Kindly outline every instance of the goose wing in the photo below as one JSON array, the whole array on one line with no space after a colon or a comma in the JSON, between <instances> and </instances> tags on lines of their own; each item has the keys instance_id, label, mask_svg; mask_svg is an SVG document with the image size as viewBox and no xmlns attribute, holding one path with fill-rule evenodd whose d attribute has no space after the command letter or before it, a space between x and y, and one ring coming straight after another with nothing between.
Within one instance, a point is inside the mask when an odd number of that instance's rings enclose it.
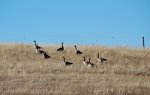
<instances>
[{"instance_id":1,"label":"goose wing","mask_svg":"<svg viewBox=\"0 0 150 95\"><path fill-rule=\"evenodd\" d=\"M63 51L64 49L65 48L61 47L56 50L58 51Z\"/></svg>"},{"instance_id":2,"label":"goose wing","mask_svg":"<svg viewBox=\"0 0 150 95\"><path fill-rule=\"evenodd\" d=\"M65 62L65 65L68 66L72 65L74 63L69 62Z\"/></svg>"},{"instance_id":3,"label":"goose wing","mask_svg":"<svg viewBox=\"0 0 150 95\"><path fill-rule=\"evenodd\" d=\"M82 52L78 50L77 53L78 54L82 54Z\"/></svg>"},{"instance_id":4,"label":"goose wing","mask_svg":"<svg viewBox=\"0 0 150 95\"><path fill-rule=\"evenodd\" d=\"M103 61L107 61L107 59L103 58L99 58Z\"/></svg>"}]
</instances>

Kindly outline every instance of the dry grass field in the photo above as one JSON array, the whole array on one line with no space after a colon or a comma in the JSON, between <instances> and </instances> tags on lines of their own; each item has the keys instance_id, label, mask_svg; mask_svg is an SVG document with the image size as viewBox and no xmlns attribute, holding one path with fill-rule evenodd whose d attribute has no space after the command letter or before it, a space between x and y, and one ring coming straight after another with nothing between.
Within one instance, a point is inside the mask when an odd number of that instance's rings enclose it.
<instances>
[{"instance_id":1,"label":"dry grass field","mask_svg":"<svg viewBox=\"0 0 150 95\"><path fill-rule=\"evenodd\" d=\"M48 54L53 57L45 60L42 55L36 53L33 44L7 43L1 43L0 46L0 95L150 95L150 48L143 49L139 48L114 47L93 46L89 46L81 45L77 48L84 53L81 55L76 55L74 51L74 47L70 45L64 47L66 51L59 52L55 50L61 46L59 45L41 45L46 52L47 50ZM97 66L97 67L90 68L82 64L83 59L82 56L85 56L87 59L91 57L91 62ZM97 62L97 53L99 52L101 56L107 59L107 61L103 63ZM73 62L74 64L70 66L65 66L63 63L62 56L66 56L66 61Z\"/></svg>"}]
</instances>

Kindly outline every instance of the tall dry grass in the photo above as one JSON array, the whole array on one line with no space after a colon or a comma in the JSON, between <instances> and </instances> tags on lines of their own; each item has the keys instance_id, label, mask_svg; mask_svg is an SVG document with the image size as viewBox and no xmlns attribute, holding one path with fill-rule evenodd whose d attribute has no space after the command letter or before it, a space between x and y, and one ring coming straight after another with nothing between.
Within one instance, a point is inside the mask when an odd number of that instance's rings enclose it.
<instances>
[{"instance_id":1,"label":"tall dry grass","mask_svg":"<svg viewBox=\"0 0 150 95\"><path fill-rule=\"evenodd\" d=\"M74 46L65 46L65 51L61 52L57 52L56 49L60 47L60 45L41 45L43 48L52 58L45 60L42 55L36 54L33 44L5 43L1 43L0 46L0 94L3 95L62 95L150 95L150 49L133 48L117 47L90 46L78 46L79 50L83 51L83 55L76 55L74 52ZM82 64L82 60L83 60L82 56L85 56L87 59L91 57L91 62L97 65L97 68L89 68ZM108 61L103 63L98 62L96 58L98 51L102 57L107 58ZM71 66L66 67L63 63L62 56L65 56L67 61L75 63Z\"/></svg>"}]
</instances>

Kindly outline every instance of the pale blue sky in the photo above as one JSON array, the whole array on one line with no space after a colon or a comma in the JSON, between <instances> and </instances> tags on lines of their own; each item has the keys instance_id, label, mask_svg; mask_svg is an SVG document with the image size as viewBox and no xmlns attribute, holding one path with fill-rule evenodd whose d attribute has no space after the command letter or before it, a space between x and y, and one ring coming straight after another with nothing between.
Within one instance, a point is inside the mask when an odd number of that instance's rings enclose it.
<instances>
[{"instance_id":1,"label":"pale blue sky","mask_svg":"<svg viewBox=\"0 0 150 95\"><path fill-rule=\"evenodd\" d=\"M145 43L146 47L150 47L150 0L0 0L0 42L15 42L32 43L35 39L38 43L49 44L59 44L63 41L66 44L83 44L93 45L93 43L97 45L112 46L122 46L137 47L141 47L142 45L141 37L144 36L145 38Z\"/></svg>"}]
</instances>

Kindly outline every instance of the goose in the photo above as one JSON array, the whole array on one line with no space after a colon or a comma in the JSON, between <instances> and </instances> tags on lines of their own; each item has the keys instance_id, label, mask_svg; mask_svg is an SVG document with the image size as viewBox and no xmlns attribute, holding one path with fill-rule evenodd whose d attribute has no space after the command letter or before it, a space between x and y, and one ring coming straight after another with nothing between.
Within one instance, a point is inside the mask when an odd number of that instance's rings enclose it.
<instances>
[{"instance_id":1,"label":"goose","mask_svg":"<svg viewBox=\"0 0 150 95\"><path fill-rule=\"evenodd\" d=\"M63 41L61 45L63 45L61 47L56 50L58 51L63 51L64 50Z\"/></svg>"},{"instance_id":2,"label":"goose","mask_svg":"<svg viewBox=\"0 0 150 95\"><path fill-rule=\"evenodd\" d=\"M45 53L43 53L43 57L46 59L50 58L50 56Z\"/></svg>"},{"instance_id":3,"label":"goose","mask_svg":"<svg viewBox=\"0 0 150 95\"><path fill-rule=\"evenodd\" d=\"M107 59L100 57L99 56L99 52L97 55L97 59L98 61L104 63L102 62L107 61Z\"/></svg>"},{"instance_id":4,"label":"goose","mask_svg":"<svg viewBox=\"0 0 150 95\"><path fill-rule=\"evenodd\" d=\"M83 57L83 64L86 65L87 65L88 62L85 61L85 57Z\"/></svg>"},{"instance_id":5,"label":"goose","mask_svg":"<svg viewBox=\"0 0 150 95\"><path fill-rule=\"evenodd\" d=\"M65 60L65 57L62 57L64 62L64 65L67 66L74 64L70 62L66 62Z\"/></svg>"},{"instance_id":6,"label":"goose","mask_svg":"<svg viewBox=\"0 0 150 95\"><path fill-rule=\"evenodd\" d=\"M41 54L47 53L44 51L36 48L36 53Z\"/></svg>"},{"instance_id":7,"label":"goose","mask_svg":"<svg viewBox=\"0 0 150 95\"><path fill-rule=\"evenodd\" d=\"M82 54L82 52L78 50L77 51L77 46L75 44L74 48L75 46L75 53L78 54Z\"/></svg>"},{"instance_id":8,"label":"goose","mask_svg":"<svg viewBox=\"0 0 150 95\"><path fill-rule=\"evenodd\" d=\"M41 49L43 47L38 46L38 45L34 39L34 44L36 49Z\"/></svg>"},{"instance_id":9,"label":"goose","mask_svg":"<svg viewBox=\"0 0 150 95\"><path fill-rule=\"evenodd\" d=\"M89 62L87 62L87 66L89 67L93 67L94 65L94 64L90 62L91 58L89 58Z\"/></svg>"}]
</instances>

